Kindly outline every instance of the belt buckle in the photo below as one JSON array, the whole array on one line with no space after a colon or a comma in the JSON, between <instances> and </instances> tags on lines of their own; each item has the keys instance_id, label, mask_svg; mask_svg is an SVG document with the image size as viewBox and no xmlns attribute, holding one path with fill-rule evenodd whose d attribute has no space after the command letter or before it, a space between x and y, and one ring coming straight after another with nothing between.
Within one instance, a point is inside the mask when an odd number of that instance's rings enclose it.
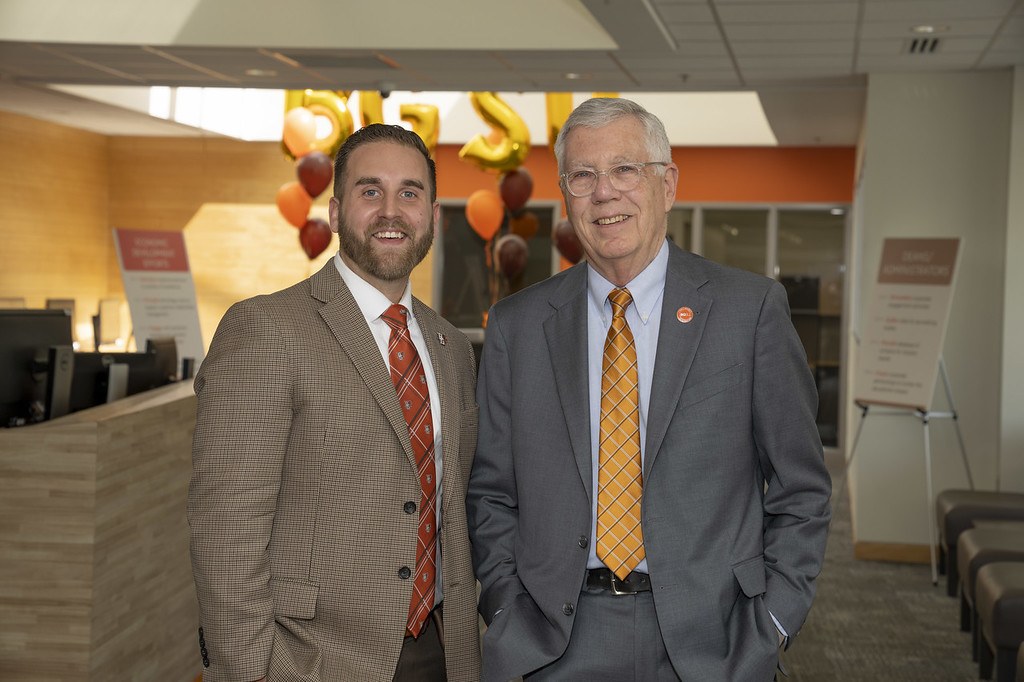
<instances>
[{"instance_id":1,"label":"belt buckle","mask_svg":"<svg viewBox=\"0 0 1024 682\"><path fill-rule=\"evenodd\" d=\"M630 590L624 581L618 578L614 572L610 572L610 589L612 594L621 596L622 595L629 595L635 593L631 590Z\"/></svg>"}]
</instances>

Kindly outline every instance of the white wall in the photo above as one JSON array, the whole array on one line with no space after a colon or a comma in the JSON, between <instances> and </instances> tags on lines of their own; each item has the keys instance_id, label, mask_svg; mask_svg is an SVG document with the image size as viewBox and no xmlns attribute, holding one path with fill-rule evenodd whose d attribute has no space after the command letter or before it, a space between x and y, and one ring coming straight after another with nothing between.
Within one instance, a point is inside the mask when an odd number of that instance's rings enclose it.
<instances>
[{"instance_id":1,"label":"white wall","mask_svg":"<svg viewBox=\"0 0 1024 682\"><path fill-rule=\"evenodd\" d=\"M1003 351L1004 277L1006 262L1010 130L1014 75L1008 71L971 73L888 74L869 77L863 172L859 189L857 251L862 256L852 274L861 293L855 318L862 321L878 267L883 240L888 237L962 237L960 269L943 351L975 484L982 489L995 487L1000 443L1001 370ZM856 541L927 545L932 504L926 499L924 431L921 421L910 416L868 416L850 468ZM967 484L952 421L933 420L930 429L935 491ZM849 449L861 415L851 407L846 437ZM938 382L932 410L948 409L942 385ZM856 370L856 352L850 358L851 372Z\"/></svg>"},{"instance_id":2,"label":"white wall","mask_svg":"<svg viewBox=\"0 0 1024 682\"><path fill-rule=\"evenodd\" d=\"M1014 74L1013 116L1011 134L1009 183L1008 224L1006 246L1006 294L1003 309L1003 369L1000 453L1001 457L1000 486L1002 490L1024 492L1024 261L1024 163L1024 67L1017 67Z\"/></svg>"}]
</instances>

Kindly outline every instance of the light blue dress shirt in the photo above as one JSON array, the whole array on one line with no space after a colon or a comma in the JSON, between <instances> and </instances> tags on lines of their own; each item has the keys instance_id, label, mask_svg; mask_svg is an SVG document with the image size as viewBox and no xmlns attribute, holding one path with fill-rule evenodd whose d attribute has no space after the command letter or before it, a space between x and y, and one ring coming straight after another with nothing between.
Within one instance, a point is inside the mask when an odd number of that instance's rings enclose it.
<instances>
[{"instance_id":1,"label":"light blue dress shirt","mask_svg":"<svg viewBox=\"0 0 1024 682\"><path fill-rule=\"evenodd\" d=\"M650 397L660 324L660 317L668 263L668 247L666 242L649 265L624 287L630 291L633 302L626 310L626 320L633 334L637 353L640 413L641 460L645 458L646 438L646 422L650 404ZM590 552L587 568L599 568L605 565L596 555L596 526L597 512L602 368L605 342L612 319L612 309L607 295L617 287L589 266L588 271L588 365L593 495ZM647 573L647 559L641 561L636 570Z\"/></svg>"}]
</instances>

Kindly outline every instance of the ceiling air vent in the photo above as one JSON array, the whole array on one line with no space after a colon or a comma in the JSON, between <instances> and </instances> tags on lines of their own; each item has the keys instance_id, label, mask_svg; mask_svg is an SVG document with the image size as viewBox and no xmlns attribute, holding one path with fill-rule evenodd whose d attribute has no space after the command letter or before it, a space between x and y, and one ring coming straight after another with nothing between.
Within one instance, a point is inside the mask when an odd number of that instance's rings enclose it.
<instances>
[{"instance_id":1,"label":"ceiling air vent","mask_svg":"<svg viewBox=\"0 0 1024 682\"><path fill-rule=\"evenodd\" d=\"M922 37L910 39L905 46L905 53L913 55L925 55L934 53L938 51L940 43L940 39L936 37Z\"/></svg>"}]
</instances>

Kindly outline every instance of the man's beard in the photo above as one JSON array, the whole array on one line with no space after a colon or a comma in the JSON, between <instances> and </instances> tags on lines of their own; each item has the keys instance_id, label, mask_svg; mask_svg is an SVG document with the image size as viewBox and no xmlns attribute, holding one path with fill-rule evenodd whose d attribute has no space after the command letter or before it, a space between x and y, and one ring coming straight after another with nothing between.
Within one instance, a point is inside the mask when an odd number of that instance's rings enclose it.
<instances>
[{"instance_id":1,"label":"man's beard","mask_svg":"<svg viewBox=\"0 0 1024 682\"><path fill-rule=\"evenodd\" d=\"M394 281L407 278L415 266L422 261L431 248L434 230L433 221L422 235L416 237L413 230L401 219L389 220L377 218L362 236L348 226L345 220L339 219L339 239L340 247L355 264L366 273L382 281ZM375 251L372 234L393 229L403 232L411 243L399 253L383 255L379 251Z\"/></svg>"}]
</instances>

